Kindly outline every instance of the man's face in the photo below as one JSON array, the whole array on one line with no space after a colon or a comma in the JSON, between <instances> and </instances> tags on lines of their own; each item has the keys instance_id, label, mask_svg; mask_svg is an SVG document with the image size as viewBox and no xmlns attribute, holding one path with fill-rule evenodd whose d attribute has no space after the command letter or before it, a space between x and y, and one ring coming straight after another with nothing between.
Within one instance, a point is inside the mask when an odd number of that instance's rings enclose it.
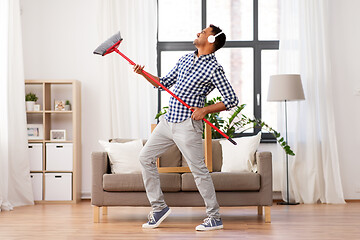
<instances>
[{"instance_id":1,"label":"man's face","mask_svg":"<svg viewBox=\"0 0 360 240\"><path fill-rule=\"evenodd\" d=\"M208 36L213 35L212 32L212 28L210 27L208 27L204 29L199 33L197 33L197 37L193 42L193 44L197 47L202 46L206 44L210 44L209 43L207 40Z\"/></svg>"}]
</instances>

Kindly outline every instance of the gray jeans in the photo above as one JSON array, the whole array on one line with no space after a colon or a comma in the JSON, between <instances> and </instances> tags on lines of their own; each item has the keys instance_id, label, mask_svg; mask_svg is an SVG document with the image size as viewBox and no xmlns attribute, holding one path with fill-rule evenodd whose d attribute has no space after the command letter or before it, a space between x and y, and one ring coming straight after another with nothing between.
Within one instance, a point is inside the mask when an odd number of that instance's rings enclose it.
<instances>
[{"instance_id":1,"label":"gray jeans","mask_svg":"<svg viewBox=\"0 0 360 240\"><path fill-rule=\"evenodd\" d=\"M160 179L156 164L156 159L170 147L175 143L186 160L195 180L198 189L205 202L206 212L209 217L220 218L219 210L219 206L217 202L215 191L212 179L206 166L204 160L204 152L202 140L202 133L203 125L202 121L196 121L190 118L180 123L171 123L164 119L160 121L160 122L151 135L149 139L143 148L140 154L140 160L142 167L142 175L147 195L154 212L159 211L163 209L167 206L164 200L164 196L160 186Z\"/></svg>"}]
</instances>

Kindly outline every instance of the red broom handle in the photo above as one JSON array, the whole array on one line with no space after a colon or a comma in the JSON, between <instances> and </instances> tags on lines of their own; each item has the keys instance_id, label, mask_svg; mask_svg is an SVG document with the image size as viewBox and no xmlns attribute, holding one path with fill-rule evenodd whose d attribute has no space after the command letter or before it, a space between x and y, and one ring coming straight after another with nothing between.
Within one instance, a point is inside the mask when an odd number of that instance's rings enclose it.
<instances>
[{"instance_id":1,"label":"red broom handle","mask_svg":"<svg viewBox=\"0 0 360 240\"><path fill-rule=\"evenodd\" d=\"M143 73L157 84L171 95L176 99L190 110L194 113L194 109L193 111L190 106L172 92L158 81L152 76L148 73L146 71L142 70ZM224 137L229 140L229 141L235 145L237 145L237 143L231 138L224 133L218 128L206 119L204 117L202 120L206 122L208 124L214 129L218 132ZM135 63L125 55L122 53L116 48L114 48L114 52L115 51L125 59L132 65L135 65Z\"/></svg>"}]
</instances>

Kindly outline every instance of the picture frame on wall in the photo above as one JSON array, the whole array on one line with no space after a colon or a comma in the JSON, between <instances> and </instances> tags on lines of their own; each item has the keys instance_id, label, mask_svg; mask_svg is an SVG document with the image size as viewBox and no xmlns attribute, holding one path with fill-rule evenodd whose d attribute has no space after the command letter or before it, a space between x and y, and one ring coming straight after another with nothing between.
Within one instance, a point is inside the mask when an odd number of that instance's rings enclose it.
<instances>
[{"instance_id":1,"label":"picture frame on wall","mask_svg":"<svg viewBox=\"0 0 360 240\"><path fill-rule=\"evenodd\" d=\"M30 140L34 140L43 139L44 135L43 134L43 124L27 124L27 131L28 139Z\"/></svg>"},{"instance_id":2,"label":"picture frame on wall","mask_svg":"<svg viewBox=\"0 0 360 240\"><path fill-rule=\"evenodd\" d=\"M65 100L55 100L54 107L55 111L65 111Z\"/></svg>"},{"instance_id":3,"label":"picture frame on wall","mask_svg":"<svg viewBox=\"0 0 360 240\"><path fill-rule=\"evenodd\" d=\"M66 130L50 130L50 140L53 141L66 141Z\"/></svg>"}]
</instances>

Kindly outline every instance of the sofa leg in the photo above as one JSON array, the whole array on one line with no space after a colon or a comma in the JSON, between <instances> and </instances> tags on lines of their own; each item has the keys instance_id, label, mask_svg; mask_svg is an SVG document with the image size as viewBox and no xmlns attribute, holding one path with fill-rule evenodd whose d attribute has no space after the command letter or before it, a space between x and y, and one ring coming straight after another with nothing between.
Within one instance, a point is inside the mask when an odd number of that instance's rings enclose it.
<instances>
[{"instance_id":1,"label":"sofa leg","mask_svg":"<svg viewBox=\"0 0 360 240\"><path fill-rule=\"evenodd\" d=\"M102 209L102 214L104 215L108 215L108 207L107 206L103 206Z\"/></svg>"},{"instance_id":2,"label":"sofa leg","mask_svg":"<svg viewBox=\"0 0 360 240\"><path fill-rule=\"evenodd\" d=\"M100 221L100 207L96 206L93 206L93 214L94 220L93 218L94 223L99 223Z\"/></svg>"},{"instance_id":3,"label":"sofa leg","mask_svg":"<svg viewBox=\"0 0 360 240\"><path fill-rule=\"evenodd\" d=\"M263 206L258 206L258 215L263 215Z\"/></svg>"},{"instance_id":4,"label":"sofa leg","mask_svg":"<svg viewBox=\"0 0 360 240\"><path fill-rule=\"evenodd\" d=\"M272 207L268 206L263 207L265 208L265 223L271 223L271 208Z\"/></svg>"}]
</instances>

